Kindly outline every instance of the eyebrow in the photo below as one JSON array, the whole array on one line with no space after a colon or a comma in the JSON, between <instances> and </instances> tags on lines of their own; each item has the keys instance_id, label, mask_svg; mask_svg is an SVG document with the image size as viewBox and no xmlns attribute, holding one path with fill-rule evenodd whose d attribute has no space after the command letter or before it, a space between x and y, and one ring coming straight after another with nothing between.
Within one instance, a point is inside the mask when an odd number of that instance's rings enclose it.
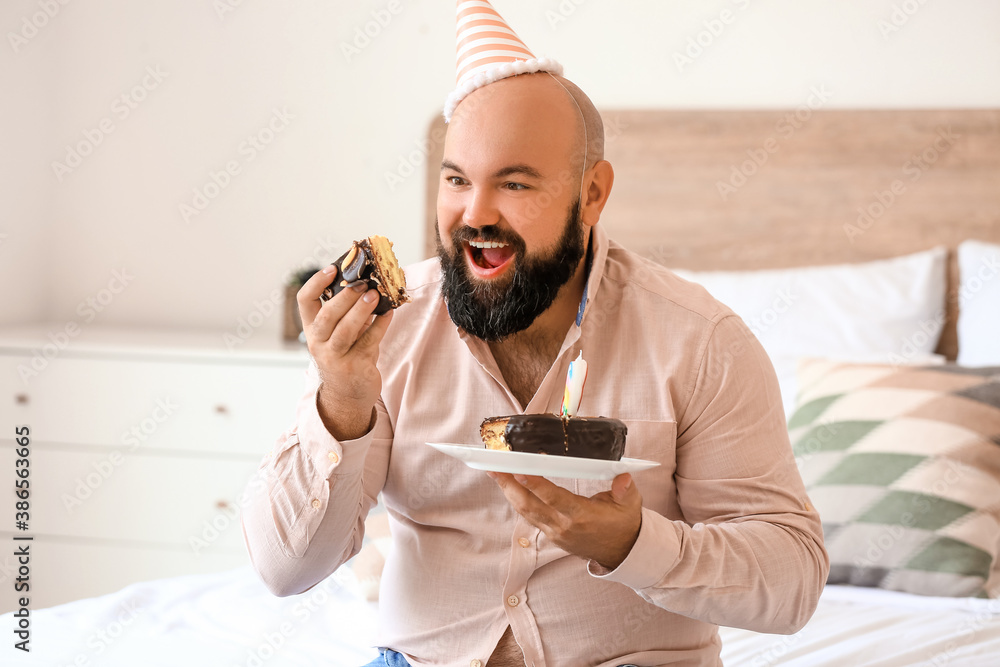
<instances>
[{"instance_id":1,"label":"eyebrow","mask_svg":"<svg viewBox=\"0 0 1000 667\"><path fill-rule=\"evenodd\" d=\"M538 170L526 164L515 164L500 168L492 174L492 178L502 178L514 174L522 174L535 179L541 179L542 175ZM441 162L441 171L448 169L465 176L464 171L456 164L446 159Z\"/></svg>"}]
</instances>

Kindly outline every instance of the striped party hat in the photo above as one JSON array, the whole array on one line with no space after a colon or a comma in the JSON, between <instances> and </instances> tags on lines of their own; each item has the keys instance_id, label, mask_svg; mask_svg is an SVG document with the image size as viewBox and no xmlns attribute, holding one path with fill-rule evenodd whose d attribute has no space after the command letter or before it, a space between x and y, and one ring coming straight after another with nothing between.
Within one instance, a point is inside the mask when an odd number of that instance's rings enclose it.
<instances>
[{"instance_id":1,"label":"striped party hat","mask_svg":"<svg viewBox=\"0 0 1000 667\"><path fill-rule=\"evenodd\" d=\"M477 89L501 79L516 75L544 71L562 75L562 65L549 58L537 58L509 26L487 0L457 0L457 86L447 99L444 110L444 119L448 123L456 107L464 98Z\"/></svg>"}]
</instances>

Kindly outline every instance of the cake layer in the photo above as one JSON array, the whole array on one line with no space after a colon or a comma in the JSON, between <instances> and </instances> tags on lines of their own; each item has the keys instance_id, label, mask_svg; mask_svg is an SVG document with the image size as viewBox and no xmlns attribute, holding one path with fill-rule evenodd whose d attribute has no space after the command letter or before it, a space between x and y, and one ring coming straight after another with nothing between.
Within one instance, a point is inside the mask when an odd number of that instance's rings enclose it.
<instances>
[{"instance_id":1,"label":"cake layer","mask_svg":"<svg viewBox=\"0 0 1000 667\"><path fill-rule=\"evenodd\" d=\"M607 460L620 460L624 452L627 429L624 423L616 419L601 417L575 417L567 419L551 414L530 414L488 418L481 425L481 436L487 448L493 449Z\"/></svg>"},{"instance_id":2,"label":"cake layer","mask_svg":"<svg viewBox=\"0 0 1000 667\"><path fill-rule=\"evenodd\" d=\"M340 270L338 277L320 296L323 301L328 300L344 289L351 283L358 280L365 280L371 289L376 289L380 296L379 303L373 312L378 316L411 300L406 292L405 277L392 250L392 244L386 237L375 235L355 242L348 250L333 262Z\"/></svg>"}]
</instances>

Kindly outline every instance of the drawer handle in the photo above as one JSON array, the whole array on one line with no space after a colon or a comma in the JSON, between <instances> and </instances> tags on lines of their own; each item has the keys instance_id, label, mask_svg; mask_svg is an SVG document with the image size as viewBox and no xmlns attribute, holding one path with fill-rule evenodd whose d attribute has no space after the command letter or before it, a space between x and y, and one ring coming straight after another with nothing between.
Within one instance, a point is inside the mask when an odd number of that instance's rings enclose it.
<instances>
[{"instance_id":1,"label":"drawer handle","mask_svg":"<svg viewBox=\"0 0 1000 667\"><path fill-rule=\"evenodd\" d=\"M223 414L228 414L229 410L228 410L227 406L219 404L215 408L216 413Z\"/></svg>"},{"instance_id":2,"label":"drawer handle","mask_svg":"<svg viewBox=\"0 0 1000 667\"><path fill-rule=\"evenodd\" d=\"M21 405L25 405L29 403L29 396L26 394L20 393L15 395L15 403Z\"/></svg>"}]
</instances>

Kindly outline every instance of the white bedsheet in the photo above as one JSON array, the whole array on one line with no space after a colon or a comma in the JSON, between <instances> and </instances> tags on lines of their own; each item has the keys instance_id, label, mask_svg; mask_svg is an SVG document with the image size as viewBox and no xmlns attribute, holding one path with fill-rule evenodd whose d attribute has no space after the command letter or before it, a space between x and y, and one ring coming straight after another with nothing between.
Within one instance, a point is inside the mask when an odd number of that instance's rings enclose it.
<instances>
[{"instance_id":1,"label":"white bedsheet","mask_svg":"<svg viewBox=\"0 0 1000 667\"><path fill-rule=\"evenodd\" d=\"M26 665L52 667L202 667L285 667L352 667L369 663L379 653L372 647L377 608L363 601L334 575L301 595L279 599L269 593L249 566L222 573L176 577L134 584L115 593L32 612L31 655L12 648L11 630L14 620L11 614L0 615L0 633L5 639L0 651L0 665Z\"/></svg>"},{"instance_id":2,"label":"white bedsheet","mask_svg":"<svg viewBox=\"0 0 1000 667\"><path fill-rule=\"evenodd\" d=\"M805 628L796 634L785 636L760 634L733 628L720 628L724 646L722 656L725 665L756 667L779 665L790 667L910 667L914 666L953 667L1000 667L1000 600L926 597L888 591L844 586L826 586L816 612Z\"/></svg>"},{"instance_id":3,"label":"white bedsheet","mask_svg":"<svg viewBox=\"0 0 1000 667\"><path fill-rule=\"evenodd\" d=\"M218 574L178 577L135 584L113 594L31 612L31 654L12 649L14 620L11 614L0 616L0 636L6 637L0 651L1 665L144 667L217 667L312 666L355 667L366 664L377 654L372 646L376 613L374 605L361 601L346 579L335 576L302 595L282 599L270 595L249 567ZM840 586L827 586L813 620L799 634L788 636L766 635L723 627L723 658L726 666L759 667L774 665L821 667L1000 666L1000 600L933 598Z\"/></svg>"}]
</instances>

